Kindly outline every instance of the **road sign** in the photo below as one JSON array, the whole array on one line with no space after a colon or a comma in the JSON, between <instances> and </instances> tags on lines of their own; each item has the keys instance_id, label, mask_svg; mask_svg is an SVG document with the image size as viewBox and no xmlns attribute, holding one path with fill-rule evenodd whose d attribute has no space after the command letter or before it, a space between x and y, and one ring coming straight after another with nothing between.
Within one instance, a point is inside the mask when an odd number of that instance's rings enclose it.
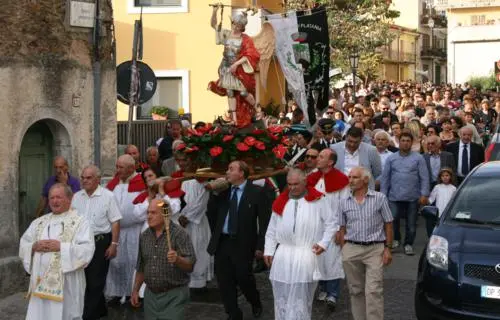
<instances>
[{"instance_id":1,"label":"road sign","mask_svg":"<svg viewBox=\"0 0 500 320\"><path fill-rule=\"evenodd\" d=\"M95 19L95 4L93 3L78 1L71 1L70 12L70 25L73 26L78 27L93 28Z\"/></svg>"},{"instance_id":2,"label":"road sign","mask_svg":"<svg viewBox=\"0 0 500 320\"><path fill-rule=\"evenodd\" d=\"M157 84L157 80L153 70L145 63L137 60L137 69L139 73L140 85L139 84L140 91L138 103L142 104L150 100L153 96L156 90ZM117 97L120 102L127 104L129 104L129 96L131 76L131 71L132 61L126 61L117 66Z\"/></svg>"}]
</instances>

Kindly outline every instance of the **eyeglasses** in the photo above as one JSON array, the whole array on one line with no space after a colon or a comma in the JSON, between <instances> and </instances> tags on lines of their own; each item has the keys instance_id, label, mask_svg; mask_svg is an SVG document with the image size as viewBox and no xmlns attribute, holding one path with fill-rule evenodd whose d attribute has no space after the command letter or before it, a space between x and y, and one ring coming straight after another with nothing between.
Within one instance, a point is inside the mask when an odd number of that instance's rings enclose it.
<instances>
[{"instance_id":1,"label":"eyeglasses","mask_svg":"<svg viewBox=\"0 0 500 320\"><path fill-rule=\"evenodd\" d=\"M305 158L308 158L315 159L319 156L311 155L306 155Z\"/></svg>"},{"instance_id":2,"label":"eyeglasses","mask_svg":"<svg viewBox=\"0 0 500 320\"><path fill-rule=\"evenodd\" d=\"M332 112L326 112L327 115L332 115L334 113Z\"/></svg>"}]
</instances>

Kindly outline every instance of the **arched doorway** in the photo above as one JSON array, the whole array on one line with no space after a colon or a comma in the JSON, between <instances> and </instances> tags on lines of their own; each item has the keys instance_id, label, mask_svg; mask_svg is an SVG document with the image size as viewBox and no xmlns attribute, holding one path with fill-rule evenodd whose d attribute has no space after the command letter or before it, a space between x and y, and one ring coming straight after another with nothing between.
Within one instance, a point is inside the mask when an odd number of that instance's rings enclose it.
<instances>
[{"instance_id":1,"label":"arched doorway","mask_svg":"<svg viewBox=\"0 0 500 320\"><path fill-rule=\"evenodd\" d=\"M53 154L54 137L48 125L43 121L38 121L29 128L23 138L21 146L19 164L19 231L22 235L31 222L35 217L35 211L38 204L44 183L51 173L51 161Z\"/></svg>"}]
</instances>

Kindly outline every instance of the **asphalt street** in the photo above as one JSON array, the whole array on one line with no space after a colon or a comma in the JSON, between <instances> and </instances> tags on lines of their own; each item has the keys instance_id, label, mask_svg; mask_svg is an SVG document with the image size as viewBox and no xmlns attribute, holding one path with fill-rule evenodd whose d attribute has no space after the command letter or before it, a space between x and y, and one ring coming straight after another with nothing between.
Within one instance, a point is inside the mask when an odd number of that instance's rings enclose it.
<instances>
[{"instance_id":1,"label":"asphalt street","mask_svg":"<svg viewBox=\"0 0 500 320\"><path fill-rule=\"evenodd\" d=\"M393 263L385 269L384 280L384 307L386 320L416 320L413 303L413 296L416 280L419 256L423 249L427 240L425 232L425 221L420 217L417 234L417 238L414 247L416 254L412 256L405 256L401 248L393 252ZM222 305L215 283L211 283L207 292L202 294L192 294L192 301L187 308L186 319L195 320L218 320L227 318ZM332 313L323 303L314 303L313 308L313 320L333 319L351 320L347 288L343 281L341 295L336 310ZM20 320L26 318L27 302L24 298L25 293L21 292L0 300L0 319L11 320ZM264 313L260 319L265 320L274 319L272 290L267 273L261 273L256 275L258 287L260 291L264 309ZM108 317L100 320L137 320L144 319L142 309L135 309L127 305L110 305ZM250 306L245 300L243 296L240 296L239 302L244 314L245 319L253 319Z\"/></svg>"}]
</instances>

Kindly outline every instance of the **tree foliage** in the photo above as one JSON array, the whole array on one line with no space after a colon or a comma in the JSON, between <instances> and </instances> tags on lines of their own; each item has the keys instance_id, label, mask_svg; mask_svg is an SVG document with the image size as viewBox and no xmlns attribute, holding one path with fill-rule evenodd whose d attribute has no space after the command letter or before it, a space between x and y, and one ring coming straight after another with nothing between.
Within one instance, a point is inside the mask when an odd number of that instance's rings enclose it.
<instances>
[{"instance_id":1,"label":"tree foliage","mask_svg":"<svg viewBox=\"0 0 500 320\"><path fill-rule=\"evenodd\" d=\"M286 7L289 11L291 9L300 10L309 8L320 5L324 5L327 9L330 36L331 56L332 67L340 67L344 70L350 70L349 56L353 53L358 53L360 57L358 72L361 78L368 80L372 79L377 76L382 58L381 54L377 53L376 49L391 42L394 36L390 31L391 20L399 16L399 11L391 10L391 0L286 0Z\"/></svg>"},{"instance_id":2,"label":"tree foliage","mask_svg":"<svg viewBox=\"0 0 500 320\"><path fill-rule=\"evenodd\" d=\"M496 77L494 73L489 74L491 75L485 76L472 76L469 78L468 83L473 87L483 91L490 90L495 90L498 84L496 80Z\"/></svg>"}]
</instances>

